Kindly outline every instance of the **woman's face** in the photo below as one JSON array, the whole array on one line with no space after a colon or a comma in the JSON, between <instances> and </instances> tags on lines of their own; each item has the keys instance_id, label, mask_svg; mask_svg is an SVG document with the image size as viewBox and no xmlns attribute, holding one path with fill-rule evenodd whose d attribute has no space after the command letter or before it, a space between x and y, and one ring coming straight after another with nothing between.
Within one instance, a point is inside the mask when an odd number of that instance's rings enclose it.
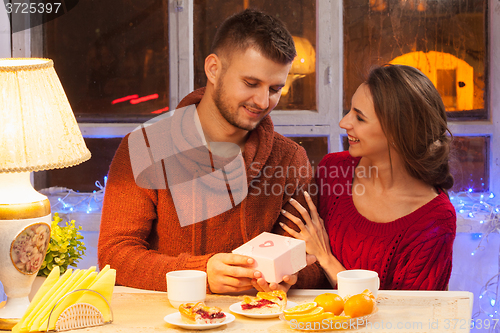
<instances>
[{"instance_id":1,"label":"woman's face","mask_svg":"<svg viewBox=\"0 0 500 333\"><path fill-rule=\"evenodd\" d=\"M368 86L363 83L358 88L352 98L351 107L350 111L343 117L339 124L341 128L345 129L348 136L349 146L349 151L352 157L358 157L379 158L388 154L387 138L383 132L379 121L376 115L371 94Z\"/></svg>"}]
</instances>

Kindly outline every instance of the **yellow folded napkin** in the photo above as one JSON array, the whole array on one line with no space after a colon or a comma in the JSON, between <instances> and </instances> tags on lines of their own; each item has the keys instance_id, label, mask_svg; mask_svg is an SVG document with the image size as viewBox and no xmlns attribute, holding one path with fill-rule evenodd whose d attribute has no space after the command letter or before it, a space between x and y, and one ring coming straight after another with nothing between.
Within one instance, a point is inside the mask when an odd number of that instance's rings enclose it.
<instances>
[{"instance_id":1,"label":"yellow folded napkin","mask_svg":"<svg viewBox=\"0 0 500 333\"><path fill-rule=\"evenodd\" d=\"M51 330L55 329L57 318L69 307L78 303L85 303L95 306L102 314L105 322L111 321L111 312L107 303L98 295L93 292L87 291L72 292L81 289L89 289L98 292L110 303L116 278L116 271L107 265L97 274L95 266L85 270L75 270L74 272L70 269L60 276L59 267L56 266L51 272L34 297L27 310L19 322L13 327L12 332L17 333L46 331L48 326ZM66 297L58 304L57 304L63 297L69 293L73 293Z\"/></svg>"}]
</instances>

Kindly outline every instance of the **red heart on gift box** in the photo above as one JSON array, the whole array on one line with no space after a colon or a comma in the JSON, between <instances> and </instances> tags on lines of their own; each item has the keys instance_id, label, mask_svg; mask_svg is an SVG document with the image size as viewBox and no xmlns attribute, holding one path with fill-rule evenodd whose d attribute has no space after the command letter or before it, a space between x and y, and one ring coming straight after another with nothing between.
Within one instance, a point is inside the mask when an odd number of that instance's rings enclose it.
<instances>
[{"instance_id":1,"label":"red heart on gift box","mask_svg":"<svg viewBox=\"0 0 500 333\"><path fill-rule=\"evenodd\" d=\"M270 247L274 246L274 245L273 241L268 240L268 241L265 242L259 245L259 247Z\"/></svg>"}]
</instances>

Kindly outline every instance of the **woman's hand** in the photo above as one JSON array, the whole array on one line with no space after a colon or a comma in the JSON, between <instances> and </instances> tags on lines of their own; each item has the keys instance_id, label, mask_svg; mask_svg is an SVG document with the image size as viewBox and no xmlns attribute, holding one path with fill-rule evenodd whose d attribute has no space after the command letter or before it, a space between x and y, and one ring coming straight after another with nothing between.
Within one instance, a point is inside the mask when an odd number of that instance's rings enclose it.
<instances>
[{"instance_id":1,"label":"woman's hand","mask_svg":"<svg viewBox=\"0 0 500 333\"><path fill-rule=\"evenodd\" d=\"M301 204L292 198L289 202L297 209L306 223L304 224L301 219L284 210L280 212L299 227L300 232L297 232L283 223L280 223L280 226L291 235L306 242L306 252L316 257L320 264L325 263L328 259L332 255L328 235L324 227L324 221L320 218L316 208L308 193L304 192L305 198L311 213L310 216L308 212Z\"/></svg>"}]
</instances>

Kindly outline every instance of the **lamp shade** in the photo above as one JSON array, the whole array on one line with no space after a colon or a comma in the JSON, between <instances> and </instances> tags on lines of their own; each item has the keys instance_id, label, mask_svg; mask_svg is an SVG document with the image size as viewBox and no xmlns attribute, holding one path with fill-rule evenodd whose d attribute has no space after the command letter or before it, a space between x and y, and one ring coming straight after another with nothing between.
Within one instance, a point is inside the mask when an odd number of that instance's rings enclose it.
<instances>
[{"instance_id":1,"label":"lamp shade","mask_svg":"<svg viewBox=\"0 0 500 333\"><path fill-rule=\"evenodd\" d=\"M0 60L0 172L21 172L45 170L73 166L81 163L89 159L91 155L86 146L67 98L53 66L53 61L49 59L27 58L8 58Z\"/></svg>"}]
</instances>

